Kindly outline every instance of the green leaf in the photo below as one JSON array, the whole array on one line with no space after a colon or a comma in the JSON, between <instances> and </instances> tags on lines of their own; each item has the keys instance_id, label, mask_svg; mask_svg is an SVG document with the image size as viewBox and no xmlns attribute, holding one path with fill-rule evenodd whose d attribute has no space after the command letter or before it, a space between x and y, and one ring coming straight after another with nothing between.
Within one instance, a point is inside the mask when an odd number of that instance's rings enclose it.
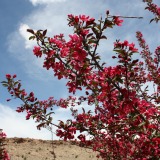
<instances>
[{"instance_id":1,"label":"green leaf","mask_svg":"<svg viewBox=\"0 0 160 160\"><path fill-rule=\"evenodd\" d=\"M99 34L99 30L95 27L93 27L92 30L96 35Z\"/></svg>"},{"instance_id":2,"label":"green leaf","mask_svg":"<svg viewBox=\"0 0 160 160\"><path fill-rule=\"evenodd\" d=\"M31 36L30 35L29 40L33 39L34 41L35 37L36 36Z\"/></svg>"},{"instance_id":3,"label":"green leaf","mask_svg":"<svg viewBox=\"0 0 160 160\"><path fill-rule=\"evenodd\" d=\"M138 125L140 127L145 125L147 123L144 121Z\"/></svg>"},{"instance_id":4,"label":"green leaf","mask_svg":"<svg viewBox=\"0 0 160 160\"><path fill-rule=\"evenodd\" d=\"M8 83L6 81L2 81L1 83Z\"/></svg>"},{"instance_id":5,"label":"green leaf","mask_svg":"<svg viewBox=\"0 0 160 160\"><path fill-rule=\"evenodd\" d=\"M87 39L88 38L94 34L92 33L91 33L87 35Z\"/></svg>"},{"instance_id":6,"label":"green leaf","mask_svg":"<svg viewBox=\"0 0 160 160\"><path fill-rule=\"evenodd\" d=\"M14 84L15 85L19 84L19 81L15 81Z\"/></svg>"},{"instance_id":7,"label":"green leaf","mask_svg":"<svg viewBox=\"0 0 160 160\"><path fill-rule=\"evenodd\" d=\"M116 49L112 50L118 53L123 53L123 50L119 50Z\"/></svg>"},{"instance_id":8,"label":"green leaf","mask_svg":"<svg viewBox=\"0 0 160 160\"><path fill-rule=\"evenodd\" d=\"M88 42L88 44L96 43L98 41L95 39L90 39Z\"/></svg>"},{"instance_id":9,"label":"green leaf","mask_svg":"<svg viewBox=\"0 0 160 160\"><path fill-rule=\"evenodd\" d=\"M5 87L7 87L9 85L7 84L1 84Z\"/></svg>"},{"instance_id":10,"label":"green leaf","mask_svg":"<svg viewBox=\"0 0 160 160\"><path fill-rule=\"evenodd\" d=\"M51 112L45 115L48 116L52 114L55 114L55 112Z\"/></svg>"}]
</instances>

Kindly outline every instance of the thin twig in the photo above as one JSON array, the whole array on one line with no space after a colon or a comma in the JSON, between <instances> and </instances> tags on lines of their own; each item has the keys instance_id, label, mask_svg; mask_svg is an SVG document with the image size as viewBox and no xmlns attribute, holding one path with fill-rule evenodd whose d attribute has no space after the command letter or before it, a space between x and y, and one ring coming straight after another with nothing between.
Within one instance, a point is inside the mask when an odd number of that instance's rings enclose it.
<instances>
[{"instance_id":1,"label":"thin twig","mask_svg":"<svg viewBox=\"0 0 160 160\"><path fill-rule=\"evenodd\" d=\"M139 17L133 16L129 17L131 16L118 16L116 17L125 18L132 18L143 19L143 17Z\"/></svg>"}]
</instances>

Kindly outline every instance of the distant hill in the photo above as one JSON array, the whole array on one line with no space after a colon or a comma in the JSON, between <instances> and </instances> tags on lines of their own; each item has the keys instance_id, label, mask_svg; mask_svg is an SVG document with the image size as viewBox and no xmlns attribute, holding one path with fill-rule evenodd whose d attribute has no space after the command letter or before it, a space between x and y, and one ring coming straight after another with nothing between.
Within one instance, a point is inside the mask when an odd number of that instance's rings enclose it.
<instances>
[{"instance_id":1,"label":"distant hill","mask_svg":"<svg viewBox=\"0 0 160 160\"><path fill-rule=\"evenodd\" d=\"M26 138L18 138L14 137L16 138L7 138L6 140L6 144L7 142L6 148L8 151L11 158L11 160L54 160L54 152L56 157L55 160L97 160L96 155L96 153L89 149L78 147L80 146L75 145L75 143L71 142L56 141L42 140ZM53 153L53 149L54 147L54 151Z\"/></svg>"}]
</instances>

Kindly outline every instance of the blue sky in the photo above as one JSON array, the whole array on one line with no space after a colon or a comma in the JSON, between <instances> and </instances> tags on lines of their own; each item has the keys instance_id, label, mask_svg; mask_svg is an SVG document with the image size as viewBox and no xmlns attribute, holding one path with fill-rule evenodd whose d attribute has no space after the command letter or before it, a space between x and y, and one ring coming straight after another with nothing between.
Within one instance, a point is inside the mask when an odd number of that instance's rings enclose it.
<instances>
[{"instance_id":1,"label":"blue sky","mask_svg":"<svg viewBox=\"0 0 160 160\"><path fill-rule=\"evenodd\" d=\"M135 19L125 19L123 25L120 27L116 27L112 30L108 30L106 33L108 40L102 42L98 51L109 65L116 65L111 58L113 53L113 42L117 39L128 40L137 44L135 36L135 32L139 30L143 33L152 51L154 51L155 47L159 45L160 39L158 35L160 26L153 23L149 25L149 20L154 16L144 9L146 5L140 0L123 0L119 1L115 0L80 0L16 0L1 0L0 3L0 73L0 81L4 81L6 73L17 74L18 78L22 80L23 87L29 92L33 91L39 99L47 99L50 95L58 98L67 96L67 90L65 86L65 81L58 81L53 75L52 71L47 71L42 67L43 61L33 56L32 50L35 43L28 40L29 35L26 31L26 29L31 28L36 30L39 29L48 29L48 35L52 36L63 32L67 38L67 35L72 33L72 29L67 26L67 15L71 13L77 15L82 14L86 14L97 19L101 16L105 17L105 11L109 9L112 15L133 16L140 16L145 17L141 20ZM37 131L36 129L34 121L25 121L25 114L18 114L13 110L22 103L17 100L6 102L6 99L11 97L6 90L0 84L0 128L3 128L9 137L26 137L46 139L50 139L50 134L47 130ZM70 116L69 110L64 111L61 109L57 109L54 118L55 120L62 119L66 119ZM158 0L153 1L155 2L160 5L160 1Z\"/></svg>"}]
</instances>

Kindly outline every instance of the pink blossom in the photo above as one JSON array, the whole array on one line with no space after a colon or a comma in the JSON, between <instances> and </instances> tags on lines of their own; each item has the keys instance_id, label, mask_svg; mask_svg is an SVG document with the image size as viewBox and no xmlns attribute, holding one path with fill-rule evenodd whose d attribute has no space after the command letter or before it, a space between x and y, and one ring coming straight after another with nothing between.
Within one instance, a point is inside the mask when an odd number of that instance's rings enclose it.
<instances>
[{"instance_id":1,"label":"pink blossom","mask_svg":"<svg viewBox=\"0 0 160 160\"><path fill-rule=\"evenodd\" d=\"M117 26L121 26L123 21L122 19L121 19L117 16L115 16L113 20L114 22Z\"/></svg>"},{"instance_id":2,"label":"pink blossom","mask_svg":"<svg viewBox=\"0 0 160 160\"><path fill-rule=\"evenodd\" d=\"M10 74L6 74L6 78L9 79L11 79L11 75Z\"/></svg>"},{"instance_id":3,"label":"pink blossom","mask_svg":"<svg viewBox=\"0 0 160 160\"><path fill-rule=\"evenodd\" d=\"M39 47L35 46L33 50L34 55L38 56L36 57L41 57L42 55L41 48L38 46Z\"/></svg>"}]
</instances>

